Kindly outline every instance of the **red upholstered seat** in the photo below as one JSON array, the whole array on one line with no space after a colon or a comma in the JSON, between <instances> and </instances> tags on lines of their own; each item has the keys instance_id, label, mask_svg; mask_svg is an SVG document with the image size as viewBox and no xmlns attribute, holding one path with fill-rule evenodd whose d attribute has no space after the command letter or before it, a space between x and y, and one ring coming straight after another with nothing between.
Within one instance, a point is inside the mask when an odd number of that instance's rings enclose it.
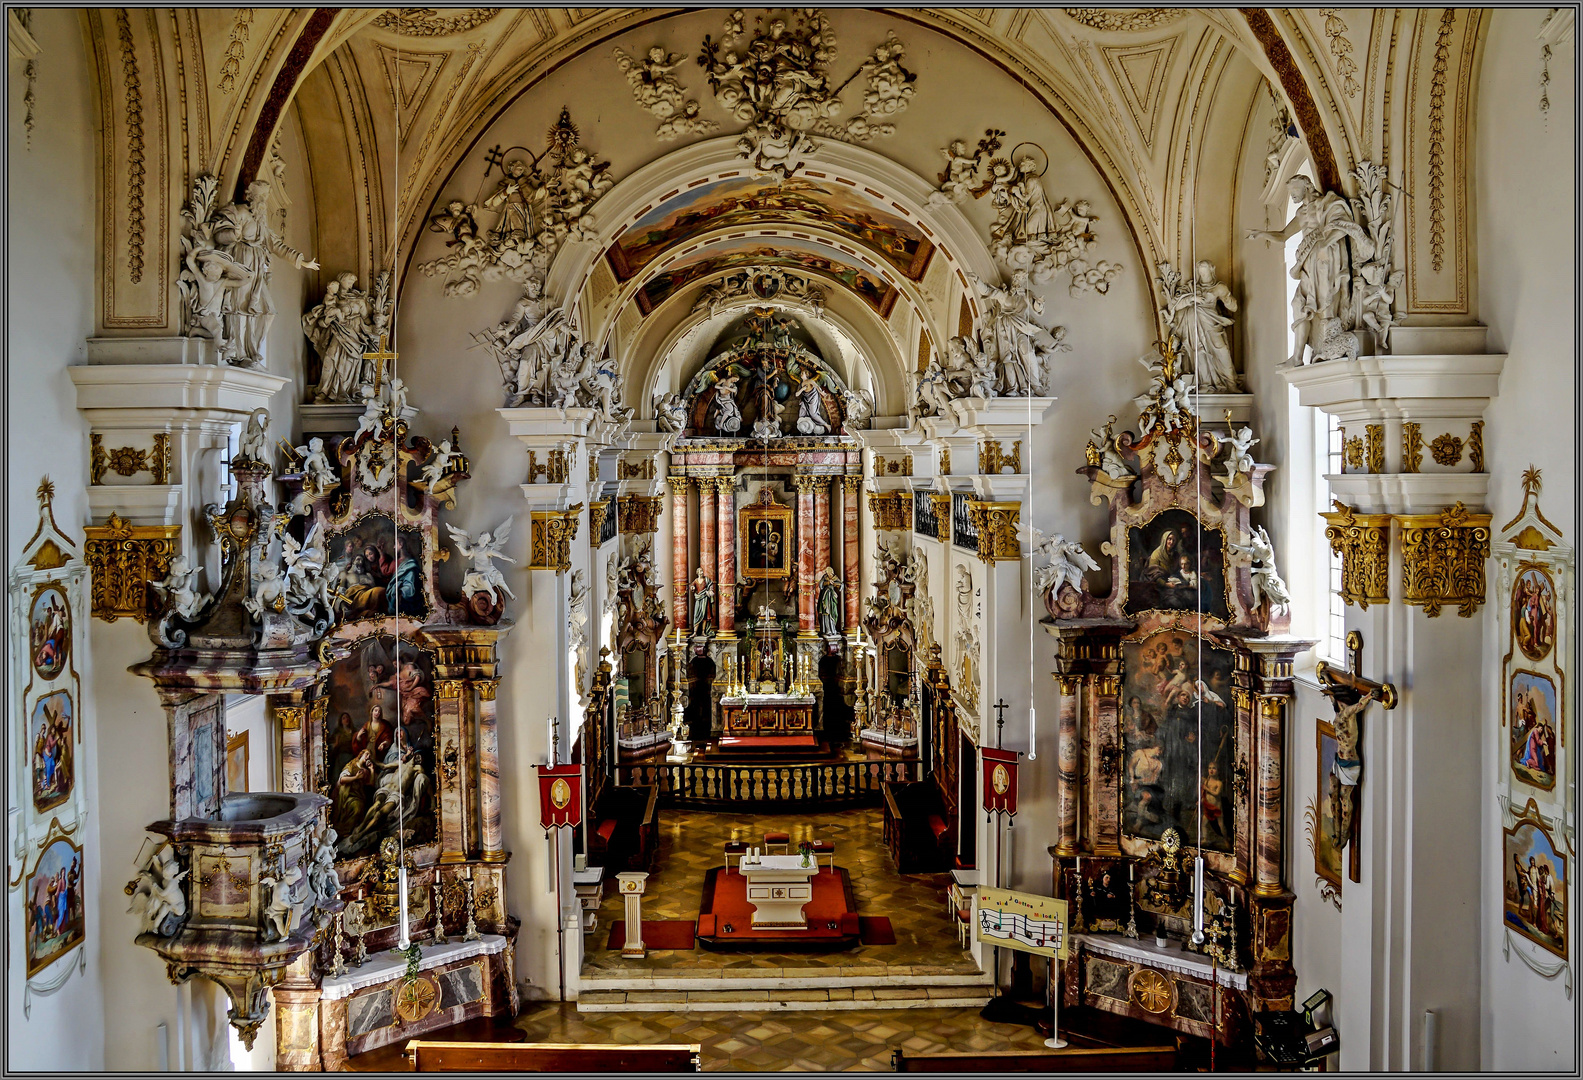
<instances>
[{"instance_id":1,"label":"red upholstered seat","mask_svg":"<svg viewBox=\"0 0 1583 1080\"><path fill-rule=\"evenodd\" d=\"M731 841L724 844L724 854L731 855L743 854L747 852L749 845L745 842Z\"/></svg>"},{"instance_id":2,"label":"red upholstered seat","mask_svg":"<svg viewBox=\"0 0 1583 1080\"><path fill-rule=\"evenodd\" d=\"M959 907L956 912L957 921L963 923L968 923L971 919L971 905Z\"/></svg>"},{"instance_id":3,"label":"red upholstered seat","mask_svg":"<svg viewBox=\"0 0 1583 1080\"><path fill-rule=\"evenodd\" d=\"M596 834L607 843L611 840L617 827L617 819L607 819L600 824L596 830Z\"/></svg>"},{"instance_id":4,"label":"red upholstered seat","mask_svg":"<svg viewBox=\"0 0 1583 1080\"><path fill-rule=\"evenodd\" d=\"M946 822L937 814L931 814L928 818L928 825L935 839L938 840L943 837L947 830Z\"/></svg>"},{"instance_id":5,"label":"red upholstered seat","mask_svg":"<svg viewBox=\"0 0 1583 1080\"><path fill-rule=\"evenodd\" d=\"M765 845L776 844L789 844L789 834L785 832L766 832L764 835L764 841Z\"/></svg>"}]
</instances>

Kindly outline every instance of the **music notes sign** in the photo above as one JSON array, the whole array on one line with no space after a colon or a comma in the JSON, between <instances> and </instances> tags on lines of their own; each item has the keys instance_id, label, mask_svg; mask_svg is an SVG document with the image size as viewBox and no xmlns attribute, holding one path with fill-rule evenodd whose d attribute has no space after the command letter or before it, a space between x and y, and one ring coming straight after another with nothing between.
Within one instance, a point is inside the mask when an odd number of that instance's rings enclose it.
<instances>
[{"instance_id":1,"label":"music notes sign","mask_svg":"<svg viewBox=\"0 0 1583 1080\"><path fill-rule=\"evenodd\" d=\"M976 939L989 945L1064 959L1067 955L1067 901L1016 891L980 886L977 891Z\"/></svg>"}]
</instances>

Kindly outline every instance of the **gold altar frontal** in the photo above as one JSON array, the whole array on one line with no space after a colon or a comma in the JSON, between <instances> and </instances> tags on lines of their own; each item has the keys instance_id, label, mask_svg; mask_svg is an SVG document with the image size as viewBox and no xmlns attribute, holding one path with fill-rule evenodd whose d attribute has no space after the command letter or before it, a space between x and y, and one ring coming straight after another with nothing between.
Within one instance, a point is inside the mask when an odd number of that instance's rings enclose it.
<instances>
[{"instance_id":1,"label":"gold altar frontal","mask_svg":"<svg viewBox=\"0 0 1583 1080\"><path fill-rule=\"evenodd\" d=\"M812 736L815 731L815 698L810 695L766 694L748 694L721 697L722 736L730 738L750 738L792 736Z\"/></svg>"}]
</instances>

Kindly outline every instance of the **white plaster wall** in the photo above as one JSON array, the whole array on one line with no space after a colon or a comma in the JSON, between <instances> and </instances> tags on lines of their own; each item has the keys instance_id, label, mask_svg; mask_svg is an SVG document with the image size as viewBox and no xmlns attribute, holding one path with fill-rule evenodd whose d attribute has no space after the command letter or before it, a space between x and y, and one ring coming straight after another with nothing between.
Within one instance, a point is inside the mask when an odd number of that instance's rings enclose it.
<instances>
[{"instance_id":1,"label":"white plaster wall","mask_svg":"<svg viewBox=\"0 0 1583 1080\"><path fill-rule=\"evenodd\" d=\"M1509 8L1489 12L1474 130L1480 316L1489 327L1489 351L1507 353L1498 396L1487 411L1486 444L1490 474L1488 505L1498 528L1517 514L1522 502L1521 472L1531 464L1543 470L1543 512L1577 544L1575 271L1575 43L1553 47L1548 118L1539 109L1540 42L1535 39L1545 8ZM1547 982L1514 957L1502 958L1501 813L1494 794L1507 766L1499 720L1499 666L1506 634L1504 613L1489 605L1484 612L1483 788L1481 792L1483 1068L1504 1071L1574 1069L1576 999L1569 1000L1559 978ZM1571 690L1571 732L1576 733L1576 693ZM1575 769L1576 748L1568 748Z\"/></svg>"},{"instance_id":2,"label":"white plaster wall","mask_svg":"<svg viewBox=\"0 0 1583 1080\"><path fill-rule=\"evenodd\" d=\"M11 566L37 524L36 486L45 474L55 482L54 516L60 528L80 544L88 515L85 487L87 447L66 366L82 360L94 320L94 160L92 86L80 13L72 10L35 8L31 31L43 50L37 58L35 125L29 149L23 124L24 65L14 60L8 64L8 252L11 268L7 296L7 567ZM95 677L102 668L90 650L76 658L85 698L80 707L79 783L87 786L88 816L76 840L84 845L85 943L87 966L51 995L33 998L29 1016L24 1013L25 952L20 885L7 896L8 1033L6 1062L9 1069L87 1070L104 1068L105 1051L102 943L106 928L115 929L126 899L106 918L99 886L104 873L99 844L103 812L97 739L105 719L96 707ZM7 790L12 807L20 793Z\"/></svg>"}]
</instances>

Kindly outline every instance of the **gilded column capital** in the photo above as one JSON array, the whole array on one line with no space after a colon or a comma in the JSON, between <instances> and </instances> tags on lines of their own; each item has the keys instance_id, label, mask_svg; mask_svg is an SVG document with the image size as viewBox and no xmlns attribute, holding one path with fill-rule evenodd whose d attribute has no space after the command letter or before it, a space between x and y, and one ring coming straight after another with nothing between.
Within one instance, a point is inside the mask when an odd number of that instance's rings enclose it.
<instances>
[{"instance_id":1,"label":"gilded column capital","mask_svg":"<svg viewBox=\"0 0 1583 1080\"><path fill-rule=\"evenodd\" d=\"M1013 473L1021 473L1022 440L1016 440L1010 453L1005 452L1002 442L995 440L985 439L979 446L979 473L986 475L999 475L1008 464Z\"/></svg>"},{"instance_id":2,"label":"gilded column capital","mask_svg":"<svg viewBox=\"0 0 1583 1080\"><path fill-rule=\"evenodd\" d=\"M617 497L618 525L620 532L624 534L644 534L656 532L663 507L663 497L634 494L625 494Z\"/></svg>"},{"instance_id":3,"label":"gilded column capital","mask_svg":"<svg viewBox=\"0 0 1583 1080\"><path fill-rule=\"evenodd\" d=\"M793 485L799 494L812 494L824 490L828 483L828 477L821 475L800 473L793 476Z\"/></svg>"},{"instance_id":4,"label":"gilded column capital","mask_svg":"<svg viewBox=\"0 0 1583 1080\"><path fill-rule=\"evenodd\" d=\"M1471 513L1459 502L1439 513L1427 515L1396 515L1402 538L1402 586L1404 603L1422 607L1429 617L1439 616L1442 605L1456 604L1459 617L1470 618L1485 600L1486 590L1485 565L1490 553L1491 515Z\"/></svg>"},{"instance_id":5,"label":"gilded column capital","mask_svg":"<svg viewBox=\"0 0 1583 1080\"><path fill-rule=\"evenodd\" d=\"M434 684L436 697L441 700L460 699L463 693L464 681L452 679L437 679Z\"/></svg>"},{"instance_id":6,"label":"gilded column capital","mask_svg":"<svg viewBox=\"0 0 1583 1080\"><path fill-rule=\"evenodd\" d=\"M910 528L910 497L907 492L900 491L887 493L870 493L869 498L871 514L876 528L882 530L902 530Z\"/></svg>"},{"instance_id":7,"label":"gilded column capital","mask_svg":"<svg viewBox=\"0 0 1583 1080\"><path fill-rule=\"evenodd\" d=\"M716 487L718 495L722 497L734 496L736 488L736 481L734 476L720 476L711 478Z\"/></svg>"},{"instance_id":8,"label":"gilded column capital","mask_svg":"<svg viewBox=\"0 0 1583 1080\"><path fill-rule=\"evenodd\" d=\"M858 494L861 489L862 477L855 475L843 475L841 479L845 497L849 500L856 500Z\"/></svg>"},{"instance_id":9,"label":"gilded column capital","mask_svg":"<svg viewBox=\"0 0 1583 1080\"><path fill-rule=\"evenodd\" d=\"M91 571L91 614L110 623L125 615L143 623L148 614L147 582L161 580L168 573L172 558L179 552L180 525L133 526L113 512L105 525L85 527L84 557Z\"/></svg>"},{"instance_id":10,"label":"gilded column capital","mask_svg":"<svg viewBox=\"0 0 1583 1080\"><path fill-rule=\"evenodd\" d=\"M1020 517L1020 503L972 501L968 504L970 517L978 532L978 555L986 563L1020 560L1022 556L1017 534Z\"/></svg>"},{"instance_id":11,"label":"gilded column capital","mask_svg":"<svg viewBox=\"0 0 1583 1080\"><path fill-rule=\"evenodd\" d=\"M1332 551L1341 555L1343 568L1341 596L1347 604L1356 603L1365 611L1371 603L1389 604L1389 549L1391 514L1358 514L1352 507L1333 499L1337 511L1320 514L1327 522L1325 534Z\"/></svg>"},{"instance_id":12,"label":"gilded column capital","mask_svg":"<svg viewBox=\"0 0 1583 1080\"><path fill-rule=\"evenodd\" d=\"M598 546L601 540L605 518L609 510L610 500L593 501L589 503L590 523L590 541L592 545Z\"/></svg>"},{"instance_id":13,"label":"gilded column capital","mask_svg":"<svg viewBox=\"0 0 1583 1080\"><path fill-rule=\"evenodd\" d=\"M673 497L679 500L684 500L688 493L691 478L684 475L669 475L665 478L670 486Z\"/></svg>"},{"instance_id":14,"label":"gilded column capital","mask_svg":"<svg viewBox=\"0 0 1583 1080\"><path fill-rule=\"evenodd\" d=\"M560 572L570 568L570 544L575 538L583 505L579 504L566 510L536 511L531 512L531 541L529 570L549 570Z\"/></svg>"},{"instance_id":15,"label":"gilded column capital","mask_svg":"<svg viewBox=\"0 0 1583 1080\"><path fill-rule=\"evenodd\" d=\"M499 683L499 679L476 680L475 684L481 701L495 701Z\"/></svg>"}]
</instances>

